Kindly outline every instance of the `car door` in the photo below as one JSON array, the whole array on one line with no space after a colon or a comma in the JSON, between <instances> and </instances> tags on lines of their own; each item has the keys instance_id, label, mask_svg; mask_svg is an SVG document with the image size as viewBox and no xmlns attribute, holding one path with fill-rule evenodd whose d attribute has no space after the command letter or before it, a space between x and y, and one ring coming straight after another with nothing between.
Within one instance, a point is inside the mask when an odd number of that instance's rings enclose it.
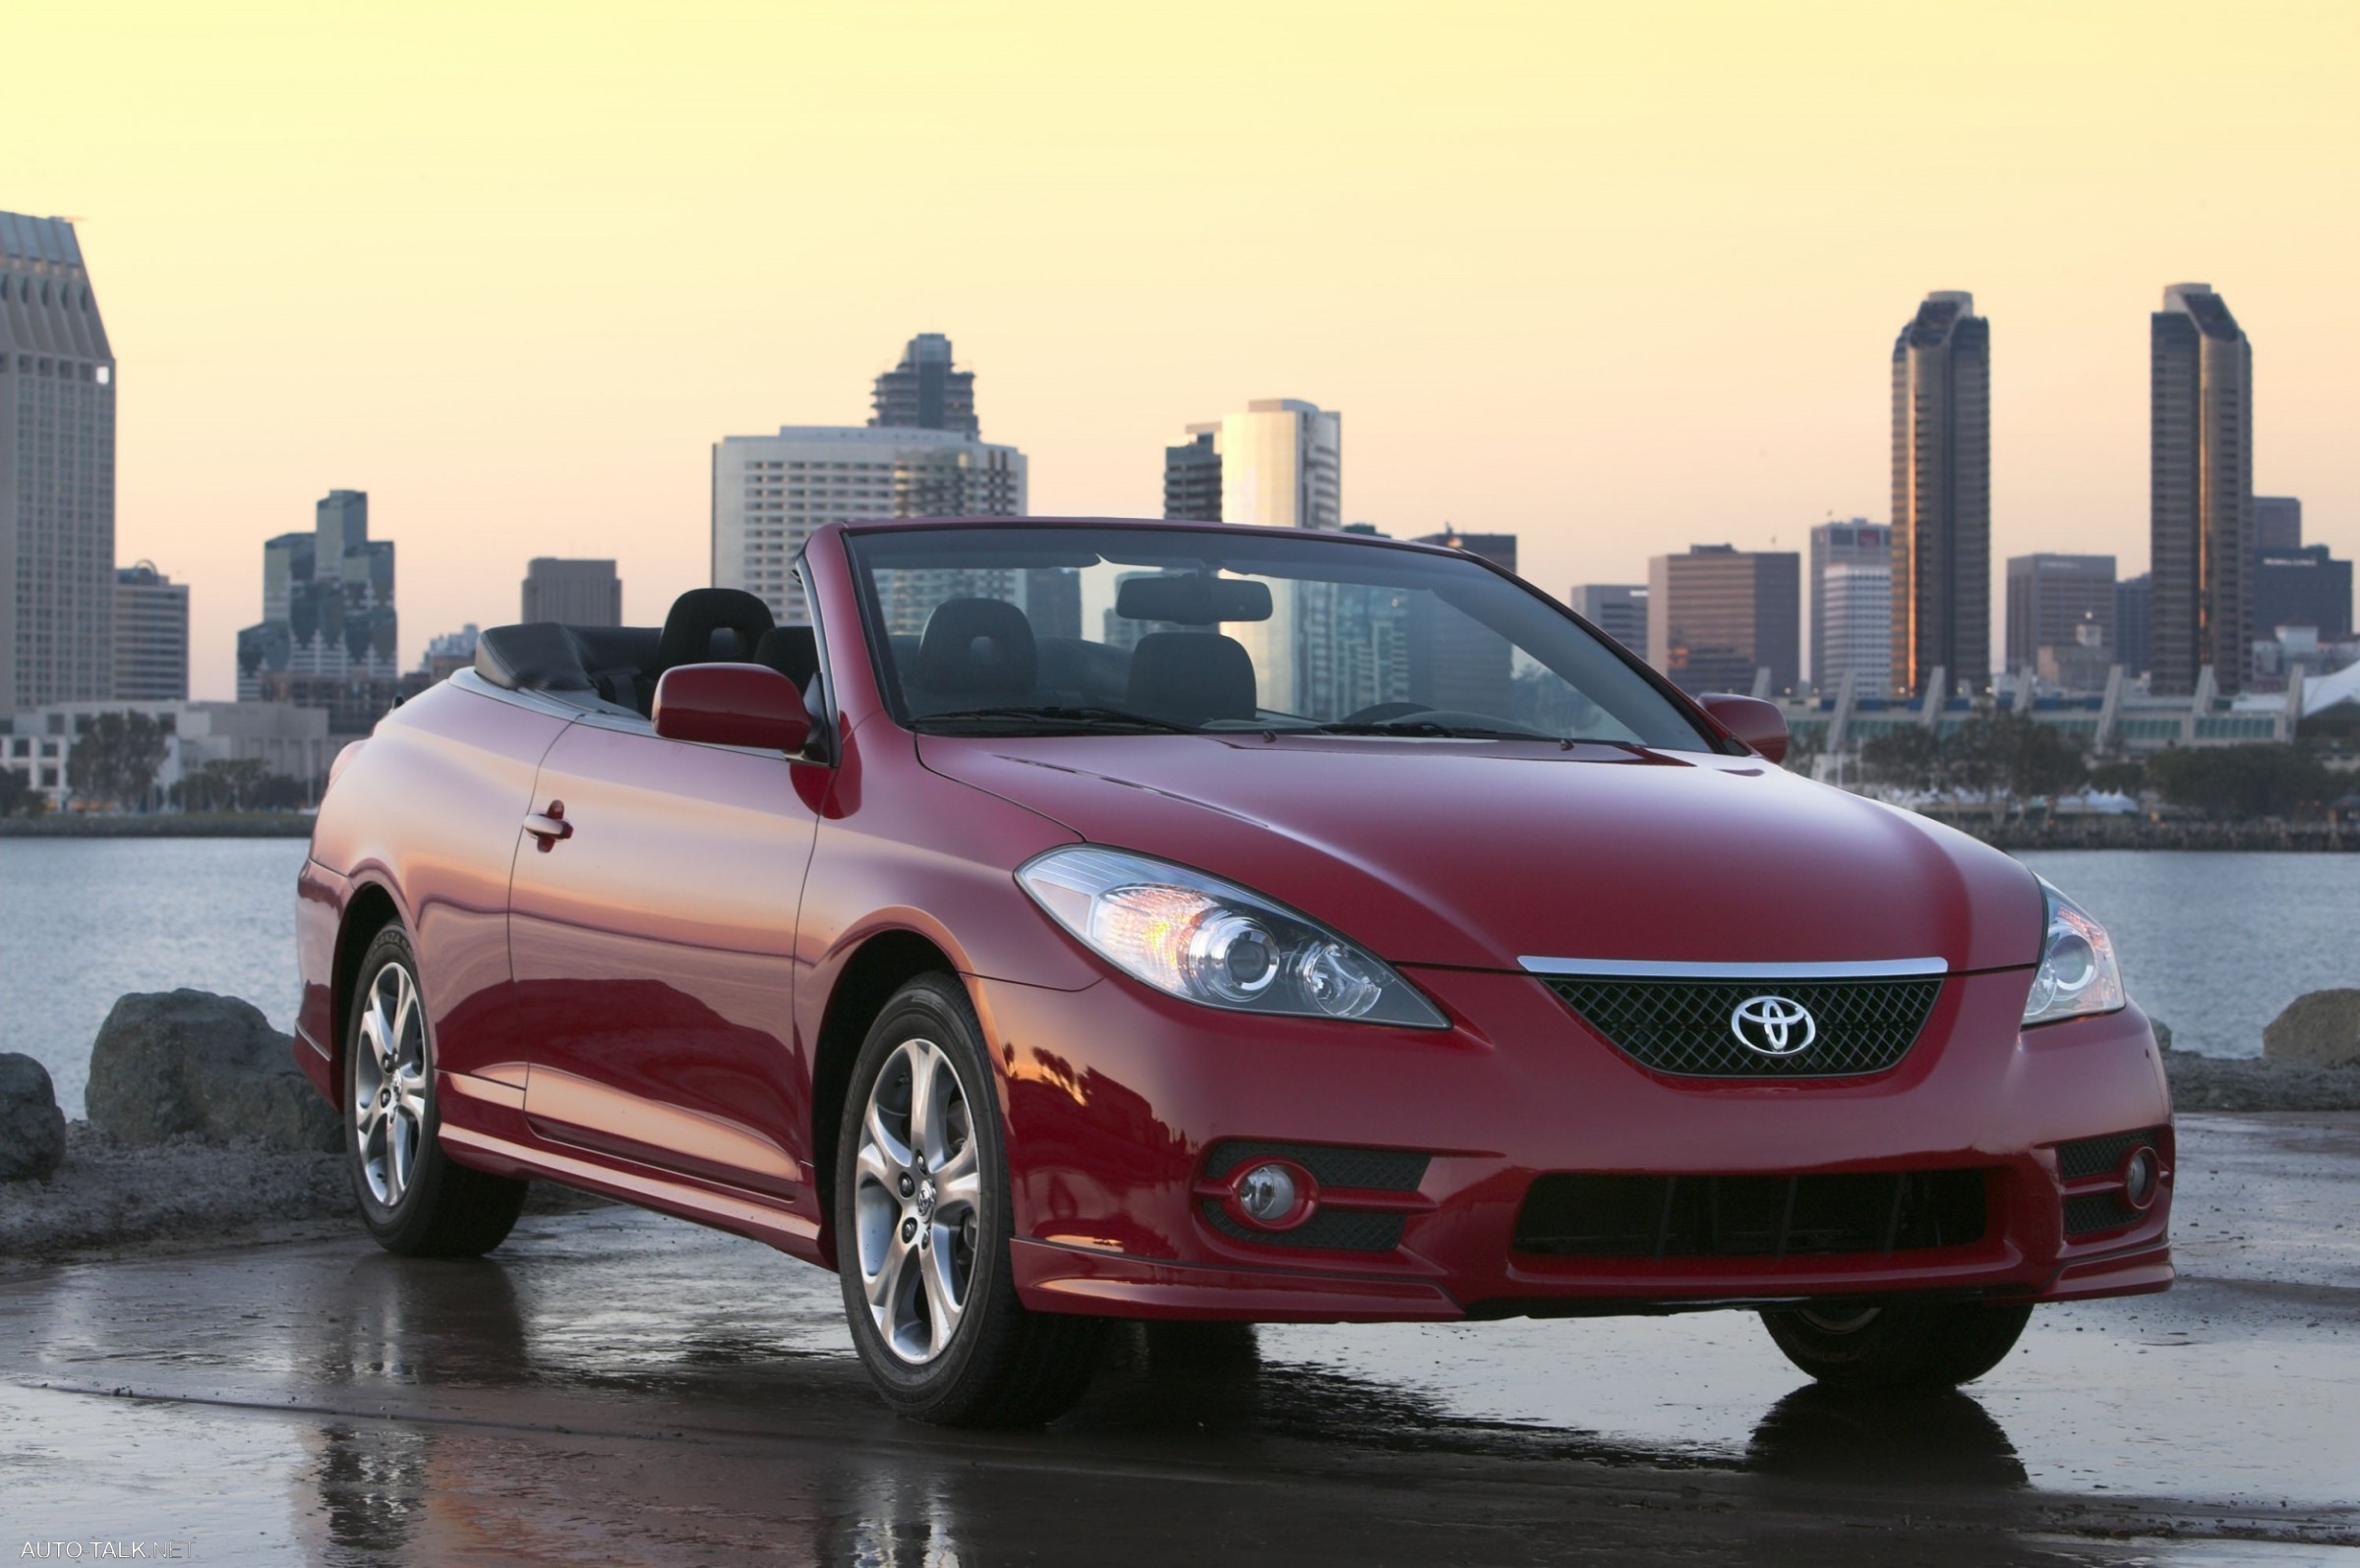
<instances>
[{"instance_id":1,"label":"car door","mask_svg":"<svg viewBox=\"0 0 2360 1568\"><path fill-rule=\"evenodd\" d=\"M610 1156L782 1197L807 1196L808 1072L792 1048L792 955L797 906L817 819L796 788L796 764L782 755L665 739L644 722L603 716L576 722L543 758L511 883L509 940L519 1025L530 1057L524 1111L537 1135Z\"/></svg>"}]
</instances>

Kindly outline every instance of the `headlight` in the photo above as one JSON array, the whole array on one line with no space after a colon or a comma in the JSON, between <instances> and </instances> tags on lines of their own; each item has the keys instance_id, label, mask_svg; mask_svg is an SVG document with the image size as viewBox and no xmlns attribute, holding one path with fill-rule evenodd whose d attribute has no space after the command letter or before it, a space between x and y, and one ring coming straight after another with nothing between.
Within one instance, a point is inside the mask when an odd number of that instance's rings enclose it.
<instances>
[{"instance_id":1,"label":"headlight","mask_svg":"<svg viewBox=\"0 0 2360 1568\"><path fill-rule=\"evenodd\" d=\"M2023 1019L2025 1026L2118 1010L2127 1003L2111 939L2101 925L2042 878L2046 919L2041 959L2031 988Z\"/></svg>"},{"instance_id":2,"label":"headlight","mask_svg":"<svg viewBox=\"0 0 2360 1568\"><path fill-rule=\"evenodd\" d=\"M1141 981L1188 1001L1236 1011L1441 1028L1448 1025L1437 1009L1385 962L1329 930L1258 895L1199 871L1127 852L1084 846L1048 850L1018 869L1017 880L1053 919L1094 952Z\"/></svg>"}]
</instances>

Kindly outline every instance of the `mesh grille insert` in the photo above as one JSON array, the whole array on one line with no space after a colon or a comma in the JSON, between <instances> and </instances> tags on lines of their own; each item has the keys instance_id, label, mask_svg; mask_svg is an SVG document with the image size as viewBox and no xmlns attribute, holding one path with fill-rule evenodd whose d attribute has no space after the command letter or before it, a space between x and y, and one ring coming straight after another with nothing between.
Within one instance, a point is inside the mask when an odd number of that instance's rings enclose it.
<instances>
[{"instance_id":1,"label":"mesh grille insert","mask_svg":"<svg viewBox=\"0 0 2360 1568\"><path fill-rule=\"evenodd\" d=\"M1986 1223L1986 1172L1977 1168L1914 1172L1821 1174L1795 1176L1665 1176L1552 1174L1535 1180L1519 1215L1512 1245L1517 1251L1590 1256L1771 1256L1874 1253L1969 1245L1983 1239Z\"/></svg>"},{"instance_id":2,"label":"mesh grille insert","mask_svg":"<svg viewBox=\"0 0 2360 1568\"><path fill-rule=\"evenodd\" d=\"M2133 1149L2143 1146L2160 1148L2160 1130L2146 1130L2062 1144L2057 1147L2059 1174L2070 1181L2112 1175L2117 1172Z\"/></svg>"},{"instance_id":3,"label":"mesh grille insert","mask_svg":"<svg viewBox=\"0 0 2360 1568\"><path fill-rule=\"evenodd\" d=\"M1299 1226L1283 1232L1261 1231L1243 1225L1229 1215L1216 1200L1201 1199L1201 1209L1208 1223L1227 1237L1255 1245L1317 1249L1386 1251L1398 1248L1406 1219L1402 1214L1334 1209L1321 1209Z\"/></svg>"},{"instance_id":4,"label":"mesh grille insert","mask_svg":"<svg viewBox=\"0 0 2360 1568\"><path fill-rule=\"evenodd\" d=\"M1588 1024L1644 1067L1671 1074L1731 1077L1813 1077L1874 1074L1895 1067L1918 1037L1942 988L1940 975L1895 979L1849 979L1794 981L1550 977L1543 982ZM1815 1029L1809 1045L1790 1055L1769 1055L1743 1044L1732 1023L1739 1008L1752 999L1779 998L1807 1010Z\"/></svg>"},{"instance_id":5,"label":"mesh grille insert","mask_svg":"<svg viewBox=\"0 0 2360 1568\"><path fill-rule=\"evenodd\" d=\"M1432 1156L1421 1152L1338 1145L1244 1140L1232 1140L1218 1144L1207 1160L1207 1175L1219 1180L1254 1160L1276 1158L1290 1160L1306 1169L1323 1188L1342 1188L1410 1192L1419 1189Z\"/></svg>"}]
</instances>

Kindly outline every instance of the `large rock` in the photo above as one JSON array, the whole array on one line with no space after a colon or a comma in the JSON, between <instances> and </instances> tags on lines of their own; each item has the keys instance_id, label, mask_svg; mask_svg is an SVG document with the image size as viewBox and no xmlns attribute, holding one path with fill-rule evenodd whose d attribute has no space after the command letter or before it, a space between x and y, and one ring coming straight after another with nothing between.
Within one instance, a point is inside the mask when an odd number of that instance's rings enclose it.
<instances>
[{"instance_id":1,"label":"large rock","mask_svg":"<svg viewBox=\"0 0 2360 1568\"><path fill-rule=\"evenodd\" d=\"M0 1181L48 1180L65 1153L65 1117L56 1102L53 1082L45 1067L28 1055L0 1052Z\"/></svg>"},{"instance_id":2,"label":"large rock","mask_svg":"<svg viewBox=\"0 0 2360 1568\"><path fill-rule=\"evenodd\" d=\"M342 1146L339 1121L294 1064L291 1037L272 1028L261 1012L243 1000L184 988L168 993L126 994L116 1002L93 1044L86 1101L91 1126L122 1144L154 1145L188 1134L215 1144L251 1139L270 1148L334 1150Z\"/></svg>"},{"instance_id":3,"label":"large rock","mask_svg":"<svg viewBox=\"0 0 2360 1568\"><path fill-rule=\"evenodd\" d=\"M2325 1067L2360 1066L2360 987L2312 992L2297 998L2264 1030L2264 1055L2268 1058Z\"/></svg>"}]
</instances>

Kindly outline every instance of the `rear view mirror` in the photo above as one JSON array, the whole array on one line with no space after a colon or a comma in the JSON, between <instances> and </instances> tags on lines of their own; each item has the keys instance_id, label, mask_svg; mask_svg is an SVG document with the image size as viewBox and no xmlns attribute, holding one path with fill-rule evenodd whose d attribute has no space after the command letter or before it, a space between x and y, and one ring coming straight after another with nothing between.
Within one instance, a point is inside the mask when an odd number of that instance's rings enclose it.
<instances>
[{"instance_id":1,"label":"rear view mirror","mask_svg":"<svg viewBox=\"0 0 2360 1568\"><path fill-rule=\"evenodd\" d=\"M1783 763L1789 749L1789 731L1783 712L1776 704L1748 696L1725 693L1709 693L1696 698L1699 706L1735 737L1771 763Z\"/></svg>"},{"instance_id":2,"label":"rear view mirror","mask_svg":"<svg viewBox=\"0 0 2360 1568\"><path fill-rule=\"evenodd\" d=\"M1135 577L1119 584L1115 611L1120 618L1194 626L1210 626L1220 622L1268 620L1272 614L1272 597L1266 582L1193 574Z\"/></svg>"},{"instance_id":3,"label":"rear view mirror","mask_svg":"<svg viewBox=\"0 0 2360 1568\"><path fill-rule=\"evenodd\" d=\"M720 663L679 666L666 671L658 680L652 713L656 732L665 738L761 749L793 754L802 751L809 738L813 723L795 684L781 672L762 665Z\"/></svg>"}]
</instances>

